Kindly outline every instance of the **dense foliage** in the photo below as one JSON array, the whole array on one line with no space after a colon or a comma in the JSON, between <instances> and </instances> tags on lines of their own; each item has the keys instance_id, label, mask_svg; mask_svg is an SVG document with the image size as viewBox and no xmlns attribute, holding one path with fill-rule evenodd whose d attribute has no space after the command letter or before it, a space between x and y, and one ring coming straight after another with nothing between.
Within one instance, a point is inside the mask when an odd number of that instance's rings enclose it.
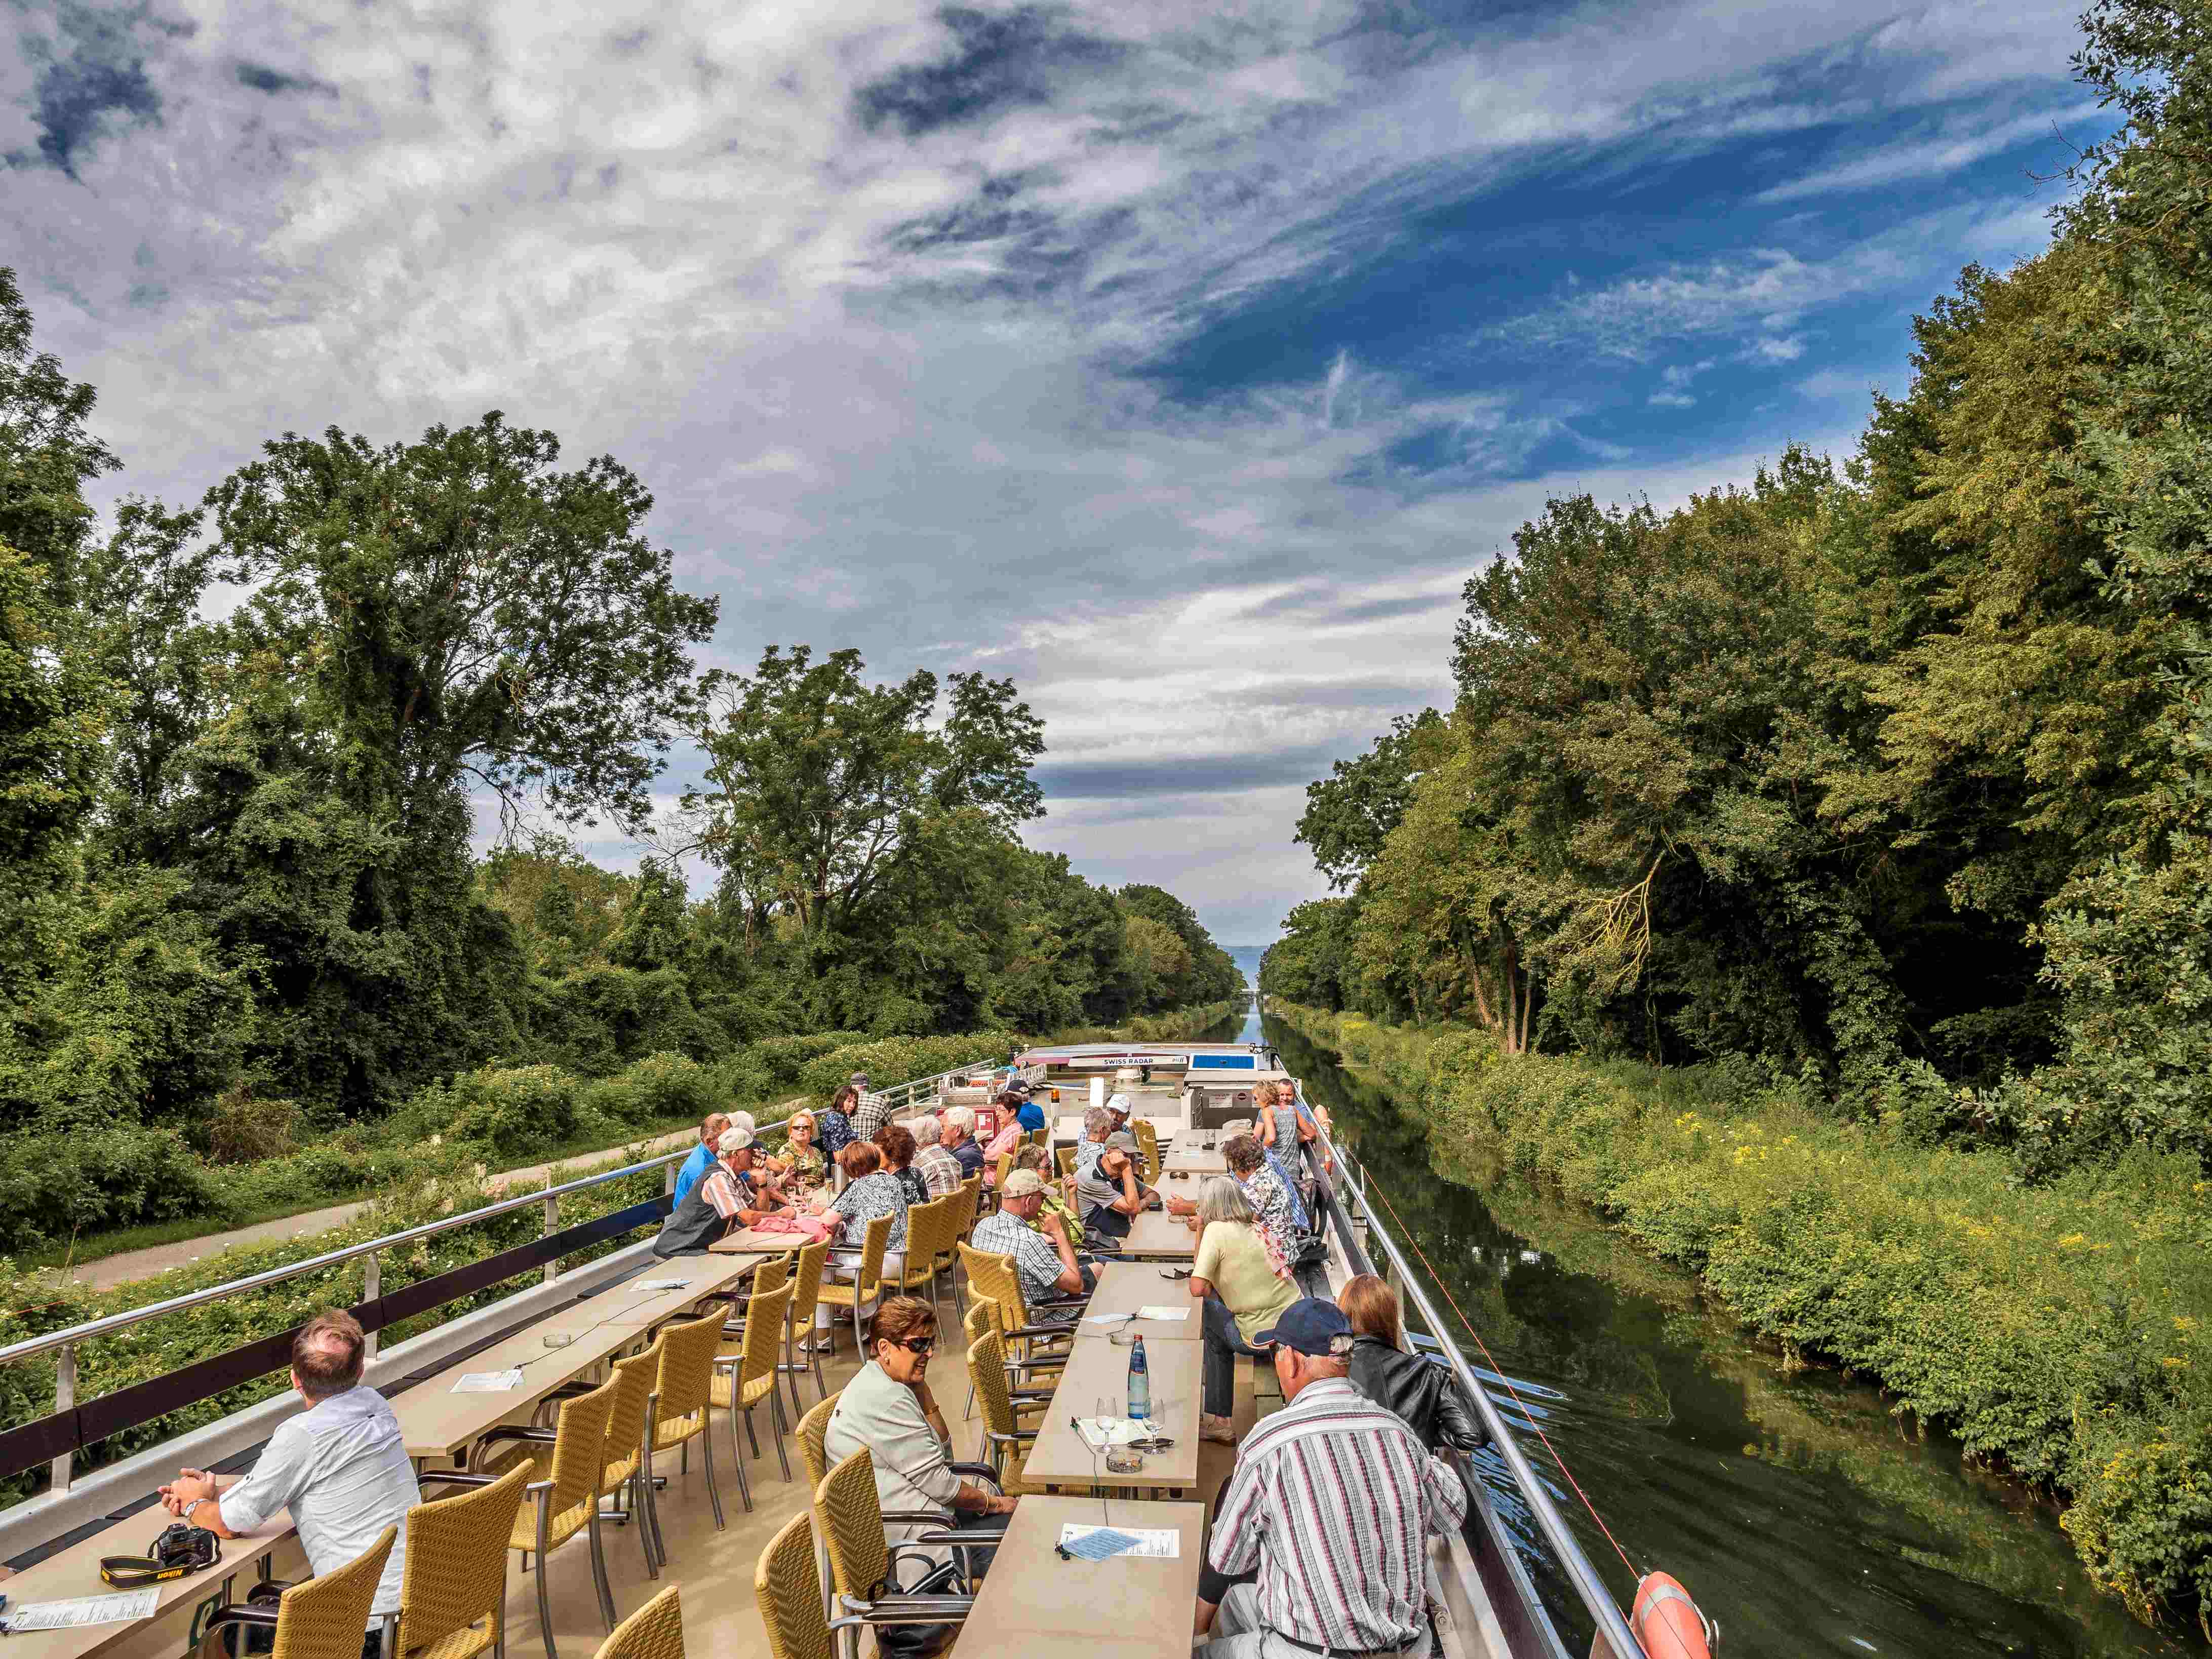
<instances>
[{"instance_id":1,"label":"dense foliage","mask_svg":"<svg viewBox=\"0 0 2212 1659\"><path fill-rule=\"evenodd\" d=\"M857 653L769 648L751 677L699 675L691 655L716 624L716 603L679 588L670 554L644 534L652 497L614 458L566 465L554 434L512 426L499 414L386 445L341 431L279 436L187 512L129 498L103 520L85 491L121 464L90 428L95 396L40 351L12 274L0 270L0 1250L125 1225L281 1204L271 1182L295 1180L301 1207L359 1188L429 1133L505 1158L678 1112L672 1085L636 1111L586 1085L645 1063L713 1068L724 1099L762 1100L842 1040L1059 1029L1223 1001L1243 981L1186 908L1156 888L1100 889L1018 837L1042 806L1031 772L1042 729L1010 682L964 674L871 685ZM653 785L678 740L696 744L707 771L677 825L651 821ZM597 822L658 847L635 875L592 866L556 832ZM881 1070L933 1070L917 1045L874 1049ZM832 1037L788 1059L776 1041L823 1031ZM479 848L478 811L500 821L493 849ZM687 891L686 865L712 874L710 893Z\"/></svg>"},{"instance_id":2,"label":"dense foliage","mask_svg":"<svg viewBox=\"0 0 2212 1659\"><path fill-rule=\"evenodd\" d=\"M2047 252L2005 274L1972 268L1914 325L1916 377L1901 398L1878 398L1856 452L1840 465L1801 449L1671 510L1557 499L1466 586L1452 711L1401 725L1312 788L1300 833L1343 896L1301 907L1266 965L1267 988L1309 1005L1483 1026L1503 1046L1675 1062L1735 1059L1864 1116L1890 1115L1926 1139L2008 1146L2032 1179L2136 1146L2212 1154L2212 76L2198 11L2107 0L2087 14L2077 71L2125 121L2082 165Z\"/></svg>"}]
</instances>

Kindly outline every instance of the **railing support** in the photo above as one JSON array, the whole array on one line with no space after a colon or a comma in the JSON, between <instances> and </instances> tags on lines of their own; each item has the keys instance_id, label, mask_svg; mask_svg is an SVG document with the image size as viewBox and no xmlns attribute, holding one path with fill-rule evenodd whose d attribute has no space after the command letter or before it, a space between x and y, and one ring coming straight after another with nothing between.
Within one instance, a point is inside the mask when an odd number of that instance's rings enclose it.
<instances>
[{"instance_id":1,"label":"railing support","mask_svg":"<svg viewBox=\"0 0 2212 1659\"><path fill-rule=\"evenodd\" d=\"M65 1342L58 1350L57 1358L55 1409L58 1413L75 1407L78 1376L76 1345ZM72 1481L73 1452L65 1450L52 1459L50 1467L50 1489L55 1492L67 1492Z\"/></svg>"},{"instance_id":2,"label":"railing support","mask_svg":"<svg viewBox=\"0 0 2212 1659\"><path fill-rule=\"evenodd\" d=\"M544 1199L544 1218L542 1236L549 1237L558 1231L559 1199L556 1193L549 1192ZM543 1283L552 1284L559 1275L559 1261L557 1258L546 1261L542 1271Z\"/></svg>"},{"instance_id":3,"label":"railing support","mask_svg":"<svg viewBox=\"0 0 2212 1659\"><path fill-rule=\"evenodd\" d=\"M380 1297L380 1255L373 1250L364 1257L362 1301L372 1304ZM365 1334L364 1359L372 1361L378 1356L380 1331L372 1328Z\"/></svg>"}]
</instances>

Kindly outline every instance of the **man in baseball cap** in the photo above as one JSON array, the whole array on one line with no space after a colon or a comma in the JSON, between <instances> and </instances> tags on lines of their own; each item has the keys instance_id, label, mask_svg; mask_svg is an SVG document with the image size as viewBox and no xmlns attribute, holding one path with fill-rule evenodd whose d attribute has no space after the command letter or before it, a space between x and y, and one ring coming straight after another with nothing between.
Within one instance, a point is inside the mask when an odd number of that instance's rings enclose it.
<instances>
[{"instance_id":1,"label":"man in baseball cap","mask_svg":"<svg viewBox=\"0 0 2212 1659\"><path fill-rule=\"evenodd\" d=\"M1207 1562L1215 1576L1257 1577L1226 1587L1212 1624L1216 1640L1195 1650L1206 1659L1231 1659L1280 1650L1426 1658L1433 1642L1427 1619L1422 1531L1449 1536L1463 1522L1468 1496L1455 1473L1430 1453L1401 1418L1358 1393L1347 1378L1352 1334L1346 1316L1334 1303L1309 1297L1292 1303L1253 1344L1271 1350L1286 1406L1262 1420L1246 1437L1228 1487L1218 1502ZM1377 1510L1421 1524L1376 1526Z\"/></svg>"},{"instance_id":2,"label":"man in baseball cap","mask_svg":"<svg viewBox=\"0 0 2212 1659\"><path fill-rule=\"evenodd\" d=\"M1042 1178L1035 1170L1016 1169L1009 1174L1000 1191L1000 1208L976 1223L969 1238L975 1250L1012 1256L1033 1320L1058 1322L1071 1319L1079 1313L1082 1304L1051 1301L1072 1296L1087 1296L1096 1283L1087 1268L1077 1260L1073 1242L1056 1216L1042 1213L1046 1186Z\"/></svg>"}]
</instances>

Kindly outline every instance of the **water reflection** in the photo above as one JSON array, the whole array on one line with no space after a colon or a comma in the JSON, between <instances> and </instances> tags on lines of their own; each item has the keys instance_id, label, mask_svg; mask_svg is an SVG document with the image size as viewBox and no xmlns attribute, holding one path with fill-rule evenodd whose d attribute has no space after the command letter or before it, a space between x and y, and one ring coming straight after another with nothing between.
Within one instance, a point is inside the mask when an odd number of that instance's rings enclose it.
<instances>
[{"instance_id":1,"label":"water reflection","mask_svg":"<svg viewBox=\"0 0 2212 1659\"><path fill-rule=\"evenodd\" d=\"M2204 1652L2146 1629L2091 1588L2051 1510L2014 1486L1967 1467L1953 1442L1893 1413L1880 1391L1822 1370L1790 1375L1701 1296L1693 1279L1638 1252L1583 1213L1492 1168L1434 1170L1424 1127L1287 1027L1269 1020L1264 1032L1370 1170L1389 1171L1389 1198L1428 1263L1431 1290L1447 1291L1513 1382L1517 1400L1492 1387L1502 1410L1551 1437L1632 1561L1674 1573L1723 1626L1725 1654L2092 1656ZM1634 1579L1562 1481L1553 1493L1592 1558L1624 1599ZM1501 1464L1489 1472L1502 1510L1540 1566L1532 1522L1505 1492ZM1565 1633L1580 1626L1556 1577L1539 1574ZM1531 1463L1549 1466L1540 1445L1528 1446Z\"/></svg>"}]
</instances>

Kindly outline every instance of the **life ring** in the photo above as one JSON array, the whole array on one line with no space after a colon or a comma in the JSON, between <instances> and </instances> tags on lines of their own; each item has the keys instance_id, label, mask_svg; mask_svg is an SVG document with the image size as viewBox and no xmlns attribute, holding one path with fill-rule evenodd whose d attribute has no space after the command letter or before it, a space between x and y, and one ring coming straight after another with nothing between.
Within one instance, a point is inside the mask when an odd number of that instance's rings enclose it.
<instances>
[{"instance_id":1,"label":"life ring","mask_svg":"<svg viewBox=\"0 0 2212 1659\"><path fill-rule=\"evenodd\" d=\"M1720 1640L1718 1627L1706 1620L1681 1584L1668 1573L1654 1571L1639 1581L1630 1620L1631 1629L1650 1659L1711 1659Z\"/></svg>"}]
</instances>

